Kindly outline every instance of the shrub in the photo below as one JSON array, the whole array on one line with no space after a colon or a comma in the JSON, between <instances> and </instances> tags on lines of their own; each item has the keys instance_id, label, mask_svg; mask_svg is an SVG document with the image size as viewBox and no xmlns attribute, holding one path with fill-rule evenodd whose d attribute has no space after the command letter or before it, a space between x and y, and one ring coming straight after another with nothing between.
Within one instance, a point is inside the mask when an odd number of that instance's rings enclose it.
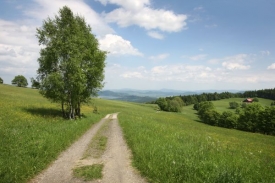
<instances>
[{"instance_id":1,"label":"shrub","mask_svg":"<svg viewBox=\"0 0 275 183\"><path fill-rule=\"evenodd\" d=\"M238 125L238 129L246 131L255 132L259 131L258 126L259 128L258 122L262 120L260 116L260 114L264 109L261 105L257 103L252 103L254 104L247 105L239 115Z\"/></svg>"},{"instance_id":2,"label":"shrub","mask_svg":"<svg viewBox=\"0 0 275 183\"><path fill-rule=\"evenodd\" d=\"M199 109L199 103L195 103L193 107L193 109L198 111Z\"/></svg>"},{"instance_id":3,"label":"shrub","mask_svg":"<svg viewBox=\"0 0 275 183\"><path fill-rule=\"evenodd\" d=\"M236 116L233 112L229 111L224 111L221 115L220 117L219 124L220 127L231 128L237 128L238 119L237 114Z\"/></svg>"},{"instance_id":4,"label":"shrub","mask_svg":"<svg viewBox=\"0 0 275 183\"><path fill-rule=\"evenodd\" d=\"M259 100L256 96L254 99L253 97L253 102L259 102Z\"/></svg>"},{"instance_id":5,"label":"shrub","mask_svg":"<svg viewBox=\"0 0 275 183\"><path fill-rule=\"evenodd\" d=\"M229 105L231 109L237 109L239 107L239 103L238 103L234 101L235 102L229 102Z\"/></svg>"}]
</instances>

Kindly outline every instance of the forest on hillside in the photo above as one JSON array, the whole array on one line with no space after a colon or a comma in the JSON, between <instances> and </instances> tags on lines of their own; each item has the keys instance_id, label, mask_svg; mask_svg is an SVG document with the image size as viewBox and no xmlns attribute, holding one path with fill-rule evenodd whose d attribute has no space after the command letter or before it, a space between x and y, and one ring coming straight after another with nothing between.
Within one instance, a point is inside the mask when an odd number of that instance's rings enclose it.
<instances>
[{"instance_id":1,"label":"forest on hillside","mask_svg":"<svg viewBox=\"0 0 275 183\"><path fill-rule=\"evenodd\" d=\"M180 112L182 106L185 106L207 101L214 101L223 99L236 98L263 98L273 100L275 101L275 88L273 89L264 89L260 90L246 91L242 93L220 92L222 93L213 92L215 93L206 93L189 95L179 96L175 96L160 98L155 101L154 101L150 103L158 104L161 110L165 111L176 112Z\"/></svg>"},{"instance_id":2,"label":"forest on hillside","mask_svg":"<svg viewBox=\"0 0 275 183\"><path fill-rule=\"evenodd\" d=\"M232 93L228 92L216 93L203 93L199 95L176 96L163 98L160 98L152 103L158 104L159 108L164 111L175 112L181 112L183 106L190 105L194 104L193 108L197 111L198 116L202 122L210 125L241 130L244 131L261 133L271 135L275 135L275 89L267 89L251 91L246 91L243 93ZM224 99L228 99L231 98L253 98L254 102L251 104L244 103L241 105L235 102L230 102L229 105L230 108L235 109L235 112L229 111L225 111L221 113L216 110L214 104L210 101L214 101ZM263 98L273 100L269 106L264 107L258 103L259 99L257 98Z\"/></svg>"}]
</instances>

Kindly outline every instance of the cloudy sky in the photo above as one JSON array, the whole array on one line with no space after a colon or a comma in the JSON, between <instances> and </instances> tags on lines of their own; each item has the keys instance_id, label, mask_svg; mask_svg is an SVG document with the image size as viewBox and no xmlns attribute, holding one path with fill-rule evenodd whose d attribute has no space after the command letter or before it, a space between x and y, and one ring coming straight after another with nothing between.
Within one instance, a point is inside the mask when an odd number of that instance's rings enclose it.
<instances>
[{"instance_id":1,"label":"cloudy sky","mask_svg":"<svg viewBox=\"0 0 275 183\"><path fill-rule=\"evenodd\" d=\"M38 67L37 60L39 56L39 48L36 36L36 28L41 26L44 19L55 16L59 9L65 5L71 8L73 12L83 16L100 42L100 48L109 52L106 62L105 75L105 89L119 89L123 88L140 89L160 89L195 90L212 89L225 90L234 89L249 90L271 88L275 88L275 0L215 0L211 1L199 0L194 1L186 0L58 0L51 1L46 0L0 0L0 76L6 84L10 84L15 75L23 75L28 79L36 76L36 71Z\"/></svg>"}]
</instances>

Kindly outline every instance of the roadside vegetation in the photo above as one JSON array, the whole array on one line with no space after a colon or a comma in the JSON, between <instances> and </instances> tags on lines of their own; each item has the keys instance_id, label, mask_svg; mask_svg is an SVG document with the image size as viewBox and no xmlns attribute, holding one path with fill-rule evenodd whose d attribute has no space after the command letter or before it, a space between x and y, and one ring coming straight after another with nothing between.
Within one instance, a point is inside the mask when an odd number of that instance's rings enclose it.
<instances>
[{"instance_id":1,"label":"roadside vegetation","mask_svg":"<svg viewBox=\"0 0 275 183\"><path fill-rule=\"evenodd\" d=\"M125 110L119 115L119 119L126 137L128 143L133 153L134 165L148 178L150 182L274 182L275 158L274 150L275 146L275 137L263 135L255 133L249 133L235 130L216 127L211 126L200 123L193 106L187 106L182 108L182 113L155 112L148 106L136 106L134 110ZM223 110L229 110L228 101L225 100L223 105L226 106ZM222 100L218 102L222 103Z\"/></svg>"},{"instance_id":2,"label":"roadside vegetation","mask_svg":"<svg viewBox=\"0 0 275 183\"><path fill-rule=\"evenodd\" d=\"M96 115L92 113L93 110L92 105L88 106L83 106L83 112L85 116L80 120L67 121L62 118L62 113L58 105L51 103L46 99L39 95L38 91L27 88L8 86L10 85L0 85L0 182L6 183L13 182L25 182L44 169L51 161L55 160L57 156L71 144L96 122L97 122L105 115L104 111Z\"/></svg>"},{"instance_id":3,"label":"roadside vegetation","mask_svg":"<svg viewBox=\"0 0 275 183\"><path fill-rule=\"evenodd\" d=\"M182 107L182 113L171 113L156 110L156 104L141 104L100 99L94 99L92 104L83 107L84 118L76 120L66 120L59 116L62 112L57 104L51 103L40 95L37 90L0 84L0 182L26 182L48 166L57 156L96 122L103 118L106 114L120 112L118 116L126 140L133 154L133 165L151 182L274 182L275 162L275 137L256 133L249 133L233 129L229 129L212 126L201 123L192 105ZM229 101L239 101L240 99L227 99L212 102L219 112L230 111ZM270 100L260 99L258 103L270 105ZM97 107L98 114L93 113L93 106Z\"/></svg>"}]
</instances>

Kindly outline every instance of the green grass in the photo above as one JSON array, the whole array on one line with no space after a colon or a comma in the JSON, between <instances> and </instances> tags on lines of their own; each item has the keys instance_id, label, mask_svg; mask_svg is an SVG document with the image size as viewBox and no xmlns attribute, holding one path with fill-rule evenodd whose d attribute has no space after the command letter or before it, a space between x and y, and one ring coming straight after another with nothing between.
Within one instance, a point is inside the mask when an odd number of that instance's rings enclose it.
<instances>
[{"instance_id":1,"label":"green grass","mask_svg":"<svg viewBox=\"0 0 275 183\"><path fill-rule=\"evenodd\" d=\"M231 99L226 99L214 101L212 101L215 107L218 112L222 112L226 110L232 111L236 111L234 109L230 109L229 106L229 102L236 102L240 104L240 108L242 103L242 101L245 99L241 98L229 98ZM257 102L264 106L270 106L272 101L272 100L267 99L259 98L259 102Z\"/></svg>"},{"instance_id":2,"label":"green grass","mask_svg":"<svg viewBox=\"0 0 275 183\"><path fill-rule=\"evenodd\" d=\"M0 182L25 182L44 169L52 161L58 156L60 152L67 148L71 144L96 122L97 122L107 113L102 110L100 114L92 114L93 109L89 106L83 106L82 111L86 116L80 120L64 120L62 117L60 107L58 104L51 103L39 95L37 90L32 89L15 87L6 85L0 85ZM108 112L111 110L109 107Z\"/></svg>"},{"instance_id":3,"label":"green grass","mask_svg":"<svg viewBox=\"0 0 275 183\"><path fill-rule=\"evenodd\" d=\"M128 144L133 154L133 165L151 182L275 182L274 174L275 170L275 137L210 126L199 122L196 112L191 106L184 107L182 113L157 112L155 105L149 105L99 99L95 99L94 102L98 109L99 114L93 114L92 106L84 106L82 110L87 117L80 120L70 121L60 118L60 108L57 104L53 104L42 98L36 90L0 85L0 182L26 182L50 164L58 155L62 151L80 136L97 121L109 113L120 112L118 117ZM223 100L213 103L220 111L229 110L229 100ZM269 100L259 99L260 101L270 105Z\"/></svg>"},{"instance_id":4,"label":"green grass","mask_svg":"<svg viewBox=\"0 0 275 183\"><path fill-rule=\"evenodd\" d=\"M85 181L89 181L102 178L102 174L103 164L93 164L95 165L88 166L84 166L73 169L73 173L75 177L83 179Z\"/></svg>"},{"instance_id":5,"label":"green grass","mask_svg":"<svg viewBox=\"0 0 275 183\"><path fill-rule=\"evenodd\" d=\"M109 128L110 124L110 120L107 120L101 127L96 134L92 139L88 146L88 147L85 152L83 156L83 159L90 157L96 158L100 158L104 152L106 148L108 139Z\"/></svg>"},{"instance_id":6,"label":"green grass","mask_svg":"<svg viewBox=\"0 0 275 183\"><path fill-rule=\"evenodd\" d=\"M141 171L142 175L146 176L150 182L275 182L274 174L275 168L275 137L243 132L239 131L210 126L194 121L198 120L194 111L191 106L185 107L182 114L162 112L156 113L151 107L135 106L134 108L122 111L119 116L119 120L125 134L128 143L133 153L134 165Z\"/></svg>"}]
</instances>

